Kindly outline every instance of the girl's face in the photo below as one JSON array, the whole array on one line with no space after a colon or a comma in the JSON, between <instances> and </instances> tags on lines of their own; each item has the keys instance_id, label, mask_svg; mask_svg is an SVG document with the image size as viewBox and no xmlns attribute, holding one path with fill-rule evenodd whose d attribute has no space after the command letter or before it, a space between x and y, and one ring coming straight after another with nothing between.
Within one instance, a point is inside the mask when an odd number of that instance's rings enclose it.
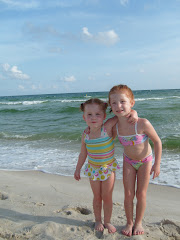
<instances>
[{"instance_id":1,"label":"girl's face","mask_svg":"<svg viewBox=\"0 0 180 240\"><path fill-rule=\"evenodd\" d=\"M92 128L98 128L102 126L104 119L105 121L106 115L99 105L97 104L88 104L85 106L84 115L83 113L83 118L86 122L89 127Z\"/></svg>"},{"instance_id":2,"label":"girl's face","mask_svg":"<svg viewBox=\"0 0 180 240\"><path fill-rule=\"evenodd\" d=\"M130 114L131 109L134 105L134 99L133 101L129 98L128 97L125 92L117 91L119 92L116 92L110 95L110 102L111 108L114 114L118 117L126 116L129 112Z\"/></svg>"}]
</instances>

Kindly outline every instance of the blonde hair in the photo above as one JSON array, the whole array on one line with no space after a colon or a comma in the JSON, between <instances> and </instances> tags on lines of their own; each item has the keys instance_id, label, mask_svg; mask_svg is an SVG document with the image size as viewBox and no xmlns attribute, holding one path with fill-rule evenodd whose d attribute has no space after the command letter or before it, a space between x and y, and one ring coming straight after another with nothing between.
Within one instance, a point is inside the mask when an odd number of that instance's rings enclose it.
<instances>
[{"instance_id":1,"label":"blonde hair","mask_svg":"<svg viewBox=\"0 0 180 240\"><path fill-rule=\"evenodd\" d=\"M133 102L134 100L134 95L131 89L126 85L120 84L121 85L117 85L113 87L112 87L109 93L109 105L110 103L110 98L111 94L113 94L117 92L125 92L125 93L130 100L131 101Z\"/></svg>"},{"instance_id":2,"label":"blonde hair","mask_svg":"<svg viewBox=\"0 0 180 240\"><path fill-rule=\"evenodd\" d=\"M107 110L108 104L107 103L97 98L92 98L88 100L81 104L80 107L81 111L83 111L84 113L86 105L91 104L95 104L99 105L103 112L106 113L106 108Z\"/></svg>"}]
</instances>

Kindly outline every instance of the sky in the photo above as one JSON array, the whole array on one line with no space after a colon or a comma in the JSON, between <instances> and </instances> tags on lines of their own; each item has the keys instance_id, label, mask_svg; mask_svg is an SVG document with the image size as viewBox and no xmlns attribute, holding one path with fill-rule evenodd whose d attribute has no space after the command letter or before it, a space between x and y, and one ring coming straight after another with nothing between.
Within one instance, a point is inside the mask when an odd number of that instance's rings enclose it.
<instances>
[{"instance_id":1,"label":"sky","mask_svg":"<svg viewBox=\"0 0 180 240\"><path fill-rule=\"evenodd\" d=\"M65 0L0 0L0 96L65 93L109 91L112 86L119 84L127 84L132 90L161 89L180 89L180 0Z\"/></svg>"}]
</instances>

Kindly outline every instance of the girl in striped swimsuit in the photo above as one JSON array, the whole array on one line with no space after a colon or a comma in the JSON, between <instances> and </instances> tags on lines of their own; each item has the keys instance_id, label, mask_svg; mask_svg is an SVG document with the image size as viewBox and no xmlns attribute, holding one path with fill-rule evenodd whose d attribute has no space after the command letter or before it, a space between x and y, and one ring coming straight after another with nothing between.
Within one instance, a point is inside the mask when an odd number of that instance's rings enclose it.
<instances>
[{"instance_id":1,"label":"girl in striped swimsuit","mask_svg":"<svg viewBox=\"0 0 180 240\"><path fill-rule=\"evenodd\" d=\"M85 175L90 178L90 183L94 196L93 202L93 206L95 218L95 230L102 231L107 228L109 233L113 233L117 230L110 222L111 217L112 213L112 194L114 186L115 178L115 171L120 168L114 156L114 136L116 136L115 131L113 134L113 127L117 122L117 117L112 118L108 120L103 124L106 117L106 110L108 105L102 101L98 99L89 99L83 104L81 104L81 109L83 112L83 118L86 122L89 128L89 133L84 132L82 136L81 146L81 150L75 172L73 177L77 180L80 180L80 172L82 167L85 162L87 155L88 157L88 162L85 167ZM104 225L102 224L101 215L102 203L103 201L104 217ZM131 119L133 121L137 119L135 110L132 114Z\"/></svg>"}]
</instances>

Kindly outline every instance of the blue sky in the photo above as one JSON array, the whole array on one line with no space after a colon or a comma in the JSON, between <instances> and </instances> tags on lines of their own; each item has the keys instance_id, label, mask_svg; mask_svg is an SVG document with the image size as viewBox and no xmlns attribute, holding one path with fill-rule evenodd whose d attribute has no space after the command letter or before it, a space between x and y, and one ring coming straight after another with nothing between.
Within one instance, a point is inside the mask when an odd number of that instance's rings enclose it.
<instances>
[{"instance_id":1,"label":"blue sky","mask_svg":"<svg viewBox=\"0 0 180 240\"><path fill-rule=\"evenodd\" d=\"M126 84L134 90L151 89L169 89L180 88L180 0L76 0L0 0L0 96L51 93L107 91L113 86L121 83Z\"/></svg>"}]
</instances>

